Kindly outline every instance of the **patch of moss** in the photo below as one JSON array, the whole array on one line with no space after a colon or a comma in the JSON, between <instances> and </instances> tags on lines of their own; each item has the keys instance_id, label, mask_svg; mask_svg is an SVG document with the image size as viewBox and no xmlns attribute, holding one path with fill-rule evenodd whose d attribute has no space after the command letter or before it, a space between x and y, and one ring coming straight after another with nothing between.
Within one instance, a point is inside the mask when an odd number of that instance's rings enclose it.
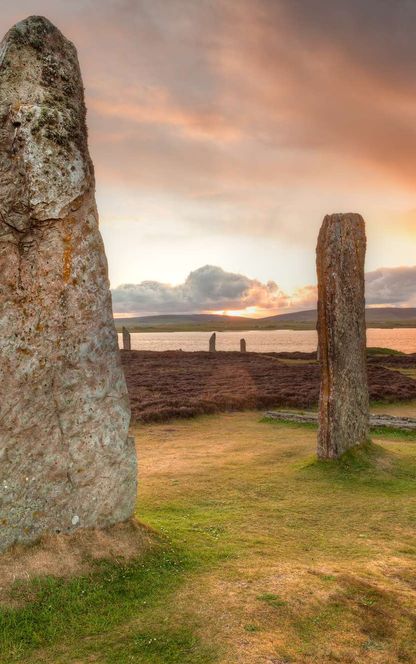
<instances>
[{"instance_id":1,"label":"patch of moss","mask_svg":"<svg viewBox=\"0 0 416 664\"><path fill-rule=\"evenodd\" d=\"M72 143L79 147L83 147L83 134L78 117L74 110L70 109L65 112L60 112L56 107L52 106L42 105L39 117L33 124L31 128L31 133L36 134L43 130L46 138L65 149L69 149Z\"/></svg>"},{"instance_id":2,"label":"patch of moss","mask_svg":"<svg viewBox=\"0 0 416 664\"><path fill-rule=\"evenodd\" d=\"M49 26L44 20L39 17L31 17L29 20L21 24L17 24L11 28L8 34L8 39L21 46L27 45L40 52L43 49L45 38L49 31Z\"/></svg>"}]
</instances>

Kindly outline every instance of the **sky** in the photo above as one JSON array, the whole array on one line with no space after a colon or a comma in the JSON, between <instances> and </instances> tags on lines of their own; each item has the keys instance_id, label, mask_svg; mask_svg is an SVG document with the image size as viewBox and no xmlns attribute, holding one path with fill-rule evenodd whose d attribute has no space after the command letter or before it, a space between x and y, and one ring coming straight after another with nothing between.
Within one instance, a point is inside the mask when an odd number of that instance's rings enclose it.
<instances>
[{"instance_id":1,"label":"sky","mask_svg":"<svg viewBox=\"0 0 416 664\"><path fill-rule=\"evenodd\" d=\"M0 0L0 32L5 33L12 24L33 13L48 16L77 47L85 85L90 149L95 166L100 224L105 244L116 315L220 311L260 316L314 307L316 295L315 250L317 235L325 213L357 211L365 217L367 232L367 301L369 305L416 306L416 121L416 1L410 0L151 0Z\"/></svg>"}]
</instances>

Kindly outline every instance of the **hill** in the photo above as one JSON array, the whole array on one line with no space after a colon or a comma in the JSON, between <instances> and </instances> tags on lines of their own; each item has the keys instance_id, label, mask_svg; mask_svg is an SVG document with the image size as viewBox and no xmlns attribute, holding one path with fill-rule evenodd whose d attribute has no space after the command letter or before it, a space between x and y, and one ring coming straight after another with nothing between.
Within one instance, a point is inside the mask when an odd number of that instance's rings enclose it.
<instances>
[{"instance_id":1,"label":"hill","mask_svg":"<svg viewBox=\"0 0 416 664\"><path fill-rule=\"evenodd\" d=\"M291 329L297 330L306 329L316 329L316 310L312 309L261 318L252 318L211 314L192 314L160 315L124 318L115 319L116 328L120 331L124 325L131 331L149 332L186 331L221 331ZM416 327L416 308L379 307L381 308L366 308L367 327L381 328L406 327L411 328Z\"/></svg>"},{"instance_id":2,"label":"hill","mask_svg":"<svg viewBox=\"0 0 416 664\"><path fill-rule=\"evenodd\" d=\"M380 307L382 308L366 308L366 315L367 327L416 327L416 308ZM283 327L287 327L303 325L308 326L312 329L316 326L317 316L316 309L303 311L293 312L260 319L262 325L267 326L276 326L278 330Z\"/></svg>"},{"instance_id":3,"label":"hill","mask_svg":"<svg viewBox=\"0 0 416 664\"><path fill-rule=\"evenodd\" d=\"M240 316L233 316L210 314L179 314L175 315L159 315L139 317L121 318L115 319L116 328L120 331L123 325L131 331L151 332L158 331L209 331L216 330L220 331L229 330L246 330L259 328L258 320L251 318L247 318Z\"/></svg>"}]
</instances>

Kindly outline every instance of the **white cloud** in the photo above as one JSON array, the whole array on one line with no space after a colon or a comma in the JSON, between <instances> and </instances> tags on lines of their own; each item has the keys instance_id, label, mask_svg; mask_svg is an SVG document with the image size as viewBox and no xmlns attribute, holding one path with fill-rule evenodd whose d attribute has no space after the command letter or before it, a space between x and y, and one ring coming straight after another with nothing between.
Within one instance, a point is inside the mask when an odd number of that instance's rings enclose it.
<instances>
[{"instance_id":1,"label":"white cloud","mask_svg":"<svg viewBox=\"0 0 416 664\"><path fill-rule=\"evenodd\" d=\"M138 284L124 284L113 290L113 308L116 313L136 313L140 314L159 313L179 313L234 309L243 309L254 306L263 309L277 309L288 306L288 298L274 281L264 283L237 273L227 272L219 267L207 265L190 273L183 284L175 286L155 281L144 281Z\"/></svg>"},{"instance_id":2,"label":"white cloud","mask_svg":"<svg viewBox=\"0 0 416 664\"><path fill-rule=\"evenodd\" d=\"M138 284L124 284L113 290L113 304L115 313L132 313L140 315L164 313L183 313L226 310L244 310L251 306L270 313L286 310L298 310L315 308L316 302L316 286L308 285L297 290L291 295L284 292L274 281L262 282L238 273L228 272L217 266L207 265L189 273L184 283L174 286L156 281L143 281ZM416 266L412 267L380 268L366 274L366 303L370 306L380 305L389 306L416 306Z\"/></svg>"}]
</instances>

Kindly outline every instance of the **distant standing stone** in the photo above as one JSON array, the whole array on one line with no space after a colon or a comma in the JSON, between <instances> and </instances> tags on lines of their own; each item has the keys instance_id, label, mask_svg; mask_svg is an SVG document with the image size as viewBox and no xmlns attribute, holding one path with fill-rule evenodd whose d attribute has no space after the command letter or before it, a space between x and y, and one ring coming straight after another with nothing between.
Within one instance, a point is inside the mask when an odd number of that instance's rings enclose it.
<instances>
[{"instance_id":1,"label":"distant standing stone","mask_svg":"<svg viewBox=\"0 0 416 664\"><path fill-rule=\"evenodd\" d=\"M123 349L126 350L131 350L131 335L129 331L126 327L123 326L122 329Z\"/></svg>"},{"instance_id":2,"label":"distant standing stone","mask_svg":"<svg viewBox=\"0 0 416 664\"><path fill-rule=\"evenodd\" d=\"M215 352L216 350L216 334L214 331L211 336L209 340L209 351L211 352Z\"/></svg>"},{"instance_id":3,"label":"distant standing stone","mask_svg":"<svg viewBox=\"0 0 416 664\"><path fill-rule=\"evenodd\" d=\"M246 352L246 341L244 338L240 340L240 352Z\"/></svg>"},{"instance_id":4,"label":"distant standing stone","mask_svg":"<svg viewBox=\"0 0 416 664\"><path fill-rule=\"evenodd\" d=\"M80 527L101 527L130 517L136 501L136 456L133 442L128 437L130 413L126 384L120 363L116 333L114 328L105 254L98 227L93 166L88 152L83 87L75 47L44 17L31 17L12 27L0 45L0 366L1 385L0 416L0 551L16 542L33 540L46 531L70 531Z\"/></svg>"},{"instance_id":5,"label":"distant standing stone","mask_svg":"<svg viewBox=\"0 0 416 664\"><path fill-rule=\"evenodd\" d=\"M364 282L364 264L366 248L365 223L361 215L349 213L328 215L324 219L319 235L317 249L318 299L318 317L319 357L321 365L321 379L317 457L324 459L338 458L351 447L364 443L368 437L369 415L369 402L367 378Z\"/></svg>"}]
</instances>

